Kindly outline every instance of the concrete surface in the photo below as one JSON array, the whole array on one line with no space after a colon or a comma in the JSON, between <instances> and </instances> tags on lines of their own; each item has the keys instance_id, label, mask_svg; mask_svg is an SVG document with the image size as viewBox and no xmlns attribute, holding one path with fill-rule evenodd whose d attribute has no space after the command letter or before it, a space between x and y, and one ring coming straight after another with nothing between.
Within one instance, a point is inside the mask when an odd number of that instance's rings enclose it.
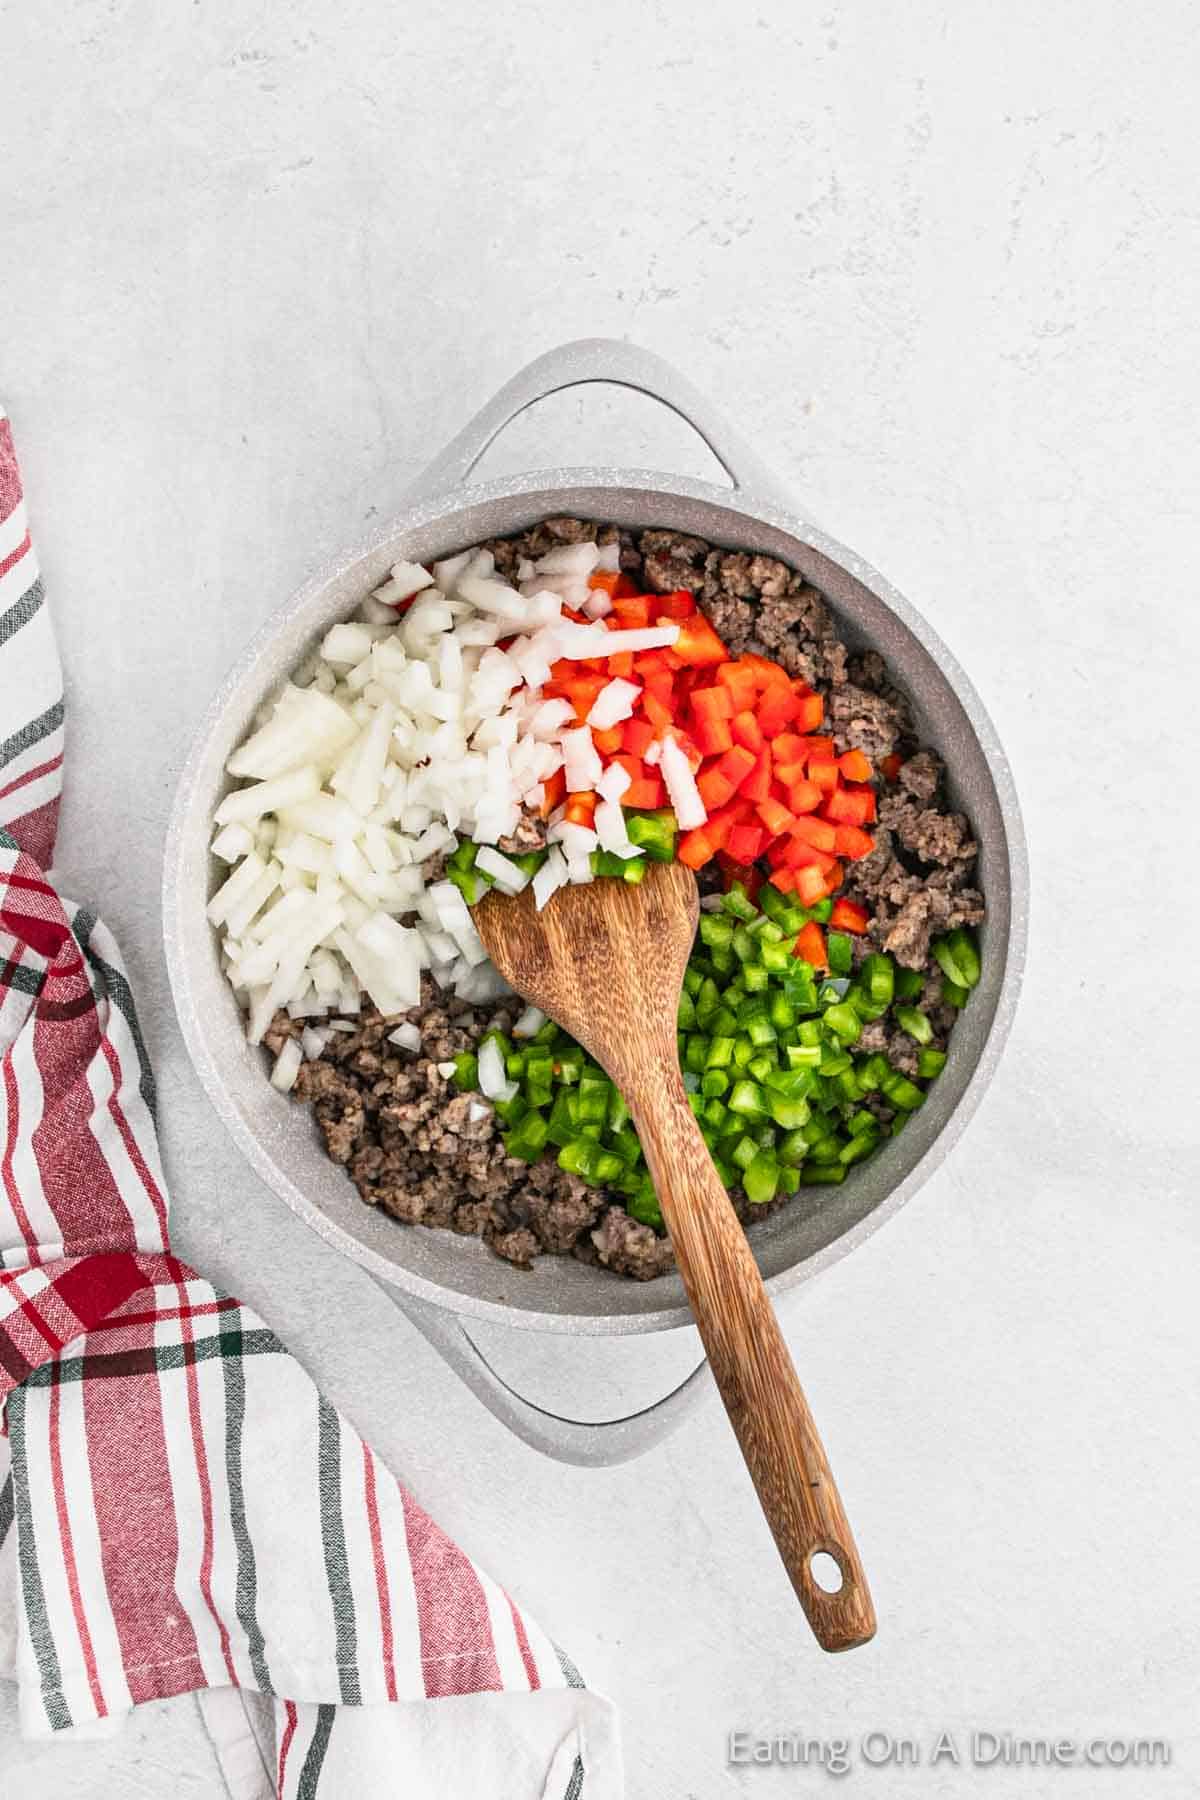
<instances>
[{"instance_id":1,"label":"concrete surface","mask_svg":"<svg viewBox=\"0 0 1200 1800\"><path fill-rule=\"evenodd\" d=\"M448 1528L512 1587L623 1707L632 1800L706 1800L825 1791L820 1768L726 1768L725 1733L739 1727L854 1739L873 1727L922 1741L920 1769L853 1767L837 1788L850 1796L1180 1796L1200 1791L1195 1279L1200 1131L1187 1023L1198 981L1178 924L1194 912L1195 602L1200 207L1195 185L1196 15L1183 0L1125 6L757 1L412 6L36 0L2 22L0 389L12 415L70 686L70 759L61 862L72 891L97 903L125 946L158 1064L181 1249L262 1309ZM974 676L1011 751L1028 816L1035 920L1027 993L1002 1075L951 1162L886 1232L787 1306L785 1321L858 1531L882 1621L872 1648L827 1661L808 1642L715 1409L643 1463L600 1474L553 1467L505 1437L363 1275L333 1261L238 1161L191 1078L165 989L156 899L162 831L176 769L209 692L253 626L321 555L354 538L485 395L533 352L586 332L630 335L671 356L745 427L813 513L887 572L935 621ZM8 1700L0 1714L0 1794L8 1798L217 1794L190 1703L144 1711L114 1744L36 1751L19 1744ZM491 465L626 459L706 471L681 425L590 391L523 420ZM1166 1736L1172 1765L1143 1773L928 1766L940 1727L1058 1736ZM614 1386L649 1391L689 1344L636 1344ZM574 1393L578 1347L554 1342L529 1380ZM592 1365L580 1404L601 1412L608 1394Z\"/></svg>"}]
</instances>

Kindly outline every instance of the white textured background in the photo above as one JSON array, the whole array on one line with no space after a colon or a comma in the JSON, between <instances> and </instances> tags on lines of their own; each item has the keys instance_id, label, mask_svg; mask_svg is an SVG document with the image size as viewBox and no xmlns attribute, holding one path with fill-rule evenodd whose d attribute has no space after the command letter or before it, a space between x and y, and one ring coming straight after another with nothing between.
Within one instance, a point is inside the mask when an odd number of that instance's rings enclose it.
<instances>
[{"instance_id":1,"label":"white textured background","mask_svg":"<svg viewBox=\"0 0 1200 1800\"><path fill-rule=\"evenodd\" d=\"M70 686L70 760L61 867L115 928L130 960L165 1093L165 1146L183 1251L261 1308L450 1530L509 1584L624 1708L631 1800L710 1800L826 1791L824 1774L725 1770L723 1734L735 1725L856 1736L867 1728L1167 1735L1175 1762L1156 1774L857 1770L836 1788L849 1796L1180 1796L1200 1793L1196 1253L1195 882L1197 452L1200 199L1195 180L1196 11L1184 0L879 6L868 0L441 4L42 0L0 17L0 390L12 415ZM873 1647L827 1661L809 1643L714 1408L646 1461L605 1474L555 1468L504 1436L363 1275L334 1261L245 1170L191 1079L166 991L157 923L160 843L175 772L207 695L252 628L315 561L390 509L407 478L518 364L559 339L626 334L672 357L746 429L808 509L908 590L972 671L1012 755L1028 818L1035 922L1026 997L1001 1076L951 1161L883 1234L786 1307L785 1320L855 1523L882 1617ZM0 1699L0 1794L215 1797L218 1785L188 1702L142 1712L114 1745L30 1751ZM707 471L681 425L591 391L522 421L490 466L625 460ZM651 1389L689 1346L642 1339L626 1347L621 1390ZM540 1391L571 1392L573 1346L557 1343Z\"/></svg>"}]
</instances>

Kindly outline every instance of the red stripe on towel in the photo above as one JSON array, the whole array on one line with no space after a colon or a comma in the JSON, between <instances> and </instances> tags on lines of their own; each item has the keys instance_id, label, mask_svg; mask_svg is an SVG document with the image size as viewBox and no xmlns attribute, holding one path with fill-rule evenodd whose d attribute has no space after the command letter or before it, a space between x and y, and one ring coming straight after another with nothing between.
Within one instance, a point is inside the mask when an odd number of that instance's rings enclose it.
<instances>
[{"instance_id":1,"label":"red stripe on towel","mask_svg":"<svg viewBox=\"0 0 1200 1800\"><path fill-rule=\"evenodd\" d=\"M427 1698L499 1690L503 1688L492 1632L486 1596L470 1560L401 1487L406 1530L417 1607L423 1677Z\"/></svg>"},{"instance_id":2,"label":"red stripe on towel","mask_svg":"<svg viewBox=\"0 0 1200 1800\"><path fill-rule=\"evenodd\" d=\"M388 1578L378 1512L374 1460L366 1441L362 1444L364 1468L364 1487L380 1613L383 1661L388 1699L395 1702L397 1695L394 1660L394 1639Z\"/></svg>"},{"instance_id":3,"label":"red stripe on towel","mask_svg":"<svg viewBox=\"0 0 1200 1800\"><path fill-rule=\"evenodd\" d=\"M0 561L0 578L4 577L31 549L31 539L27 529L23 539L9 555Z\"/></svg>"},{"instance_id":4,"label":"red stripe on towel","mask_svg":"<svg viewBox=\"0 0 1200 1800\"><path fill-rule=\"evenodd\" d=\"M64 1482L60 1438L61 1384L56 1382L50 1390L48 1419L52 1483L67 1585L91 1695L98 1717L107 1717L108 1708L100 1682L94 1649L81 1593Z\"/></svg>"},{"instance_id":5,"label":"red stripe on towel","mask_svg":"<svg viewBox=\"0 0 1200 1800\"><path fill-rule=\"evenodd\" d=\"M153 1371L125 1376L120 1382L86 1381L83 1385L86 1441L107 1595L120 1644L122 1661L133 1701L137 1703L208 1685L192 1625L175 1587L178 1546L174 1499L171 1489L159 1376Z\"/></svg>"},{"instance_id":6,"label":"red stripe on towel","mask_svg":"<svg viewBox=\"0 0 1200 1800\"><path fill-rule=\"evenodd\" d=\"M19 776L6 786L0 789L0 801L35 780L61 767L63 759L62 752L58 755Z\"/></svg>"},{"instance_id":7,"label":"red stripe on towel","mask_svg":"<svg viewBox=\"0 0 1200 1800\"><path fill-rule=\"evenodd\" d=\"M505 1597L511 1613L517 1642L531 1691L540 1689L540 1678L522 1617L511 1597L506 1592Z\"/></svg>"},{"instance_id":8,"label":"red stripe on towel","mask_svg":"<svg viewBox=\"0 0 1200 1800\"><path fill-rule=\"evenodd\" d=\"M18 463L12 438L10 422L6 416L0 416L0 524L8 519L22 501L23 493Z\"/></svg>"}]
</instances>

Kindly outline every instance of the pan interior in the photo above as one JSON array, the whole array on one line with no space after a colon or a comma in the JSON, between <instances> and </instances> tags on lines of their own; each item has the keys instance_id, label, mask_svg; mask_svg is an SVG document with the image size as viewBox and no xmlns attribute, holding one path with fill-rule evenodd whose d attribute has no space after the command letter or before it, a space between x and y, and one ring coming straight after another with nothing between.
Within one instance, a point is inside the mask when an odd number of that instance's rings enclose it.
<instances>
[{"instance_id":1,"label":"pan interior","mask_svg":"<svg viewBox=\"0 0 1200 1800\"><path fill-rule=\"evenodd\" d=\"M181 782L168 850L166 913L172 981L190 1050L214 1102L259 1173L321 1236L401 1288L449 1307L515 1325L562 1331L627 1332L682 1325L690 1318L677 1275L642 1284L569 1259L542 1256L528 1273L502 1262L477 1239L402 1224L365 1205L344 1172L326 1157L309 1113L269 1087L261 1051L246 1045L236 1002L220 971L203 904L219 879L207 849L212 812L229 785L223 766L260 705L334 621L348 615L395 561L439 558L486 537L515 533L551 514L573 514L637 528L669 526L733 549L760 550L793 565L826 594L847 643L878 648L911 703L918 734L946 761L951 799L970 816L980 845L980 880L990 912L983 934L983 978L956 1027L946 1068L907 1130L835 1189L804 1189L750 1234L764 1276L779 1289L803 1278L847 1250L907 1198L929 1171L931 1146L946 1147L987 1077L980 1065L1006 984L1011 932L1012 866L1004 809L991 764L1007 772L985 715L933 633L895 594L885 601L847 553L826 554L818 534L749 515L701 484L628 485L594 476L590 483L568 488L541 477L472 490L462 506L419 509L303 591L261 631L219 694Z\"/></svg>"}]
</instances>

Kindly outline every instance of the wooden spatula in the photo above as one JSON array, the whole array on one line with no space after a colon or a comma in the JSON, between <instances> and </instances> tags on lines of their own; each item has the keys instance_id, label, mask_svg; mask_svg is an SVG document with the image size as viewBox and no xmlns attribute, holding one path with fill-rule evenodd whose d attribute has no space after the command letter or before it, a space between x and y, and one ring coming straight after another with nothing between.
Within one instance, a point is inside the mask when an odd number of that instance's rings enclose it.
<instances>
[{"instance_id":1,"label":"wooden spatula","mask_svg":"<svg viewBox=\"0 0 1200 1800\"><path fill-rule=\"evenodd\" d=\"M636 1125L701 1339L783 1561L819 1644L828 1651L846 1650L872 1638L876 1620L860 1559L817 1431L750 1247L689 1107L678 1063L676 1028L678 998L696 927L699 900L693 875L679 863L652 863L639 886L612 879L562 888L537 912L530 887L512 899L492 892L473 910L478 930L495 965L515 989L575 1037L607 1072L625 1097ZM842 1576L834 1593L814 1579L813 1558L824 1551Z\"/></svg>"}]
</instances>

